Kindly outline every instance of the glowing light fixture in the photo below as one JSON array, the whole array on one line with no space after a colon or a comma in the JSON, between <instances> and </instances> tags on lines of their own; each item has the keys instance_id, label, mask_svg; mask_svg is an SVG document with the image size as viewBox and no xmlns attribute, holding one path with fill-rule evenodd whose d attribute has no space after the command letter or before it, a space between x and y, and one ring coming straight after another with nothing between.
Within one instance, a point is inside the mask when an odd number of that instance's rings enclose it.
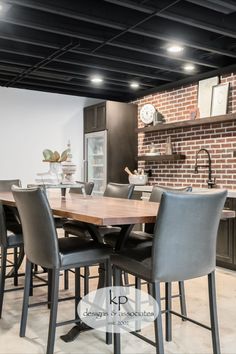
<instances>
[{"instance_id":1,"label":"glowing light fixture","mask_svg":"<svg viewBox=\"0 0 236 354\"><path fill-rule=\"evenodd\" d=\"M91 77L91 82L95 84L101 84L103 82L103 78L99 76L95 76Z\"/></svg>"},{"instance_id":2,"label":"glowing light fixture","mask_svg":"<svg viewBox=\"0 0 236 354\"><path fill-rule=\"evenodd\" d=\"M190 72L195 70L195 66L194 65L189 63L190 64L185 64L183 68L184 68L185 71Z\"/></svg>"},{"instance_id":3,"label":"glowing light fixture","mask_svg":"<svg viewBox=\"0 0 236 354\"><path fill-rule=\"evenodd\" d=\"M171 45L167 47L167 51L171 53L179 53L183 51L184 49L185 48L179 45Z\"/></svg>"},{"instance_id":4,"label":"glowing light fixture","mask_svg":"<svg viewBox=\"0 0 236 354\"><path fill-rule=\"evenodd\" d=\"M130 85L131 88L134 89L138 89L140 86L141 85L137 82L131 82Z\"/></svg>"}]
</instances>

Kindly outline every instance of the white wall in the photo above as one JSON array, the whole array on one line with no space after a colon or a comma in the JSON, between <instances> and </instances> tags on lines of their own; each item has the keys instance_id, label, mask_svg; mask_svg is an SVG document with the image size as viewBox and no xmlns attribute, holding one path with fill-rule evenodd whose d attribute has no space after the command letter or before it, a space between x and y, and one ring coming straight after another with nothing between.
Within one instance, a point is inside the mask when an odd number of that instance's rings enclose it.
<instances>
[{"instance_id":1,"label":"white wall","mask_svg":"<svg viewBox=\"0 0 236 354\"><path fill-rule=\"evenodd\" d=\"M46 148L53 150L57 150L61 153L66 147L68 140L70 138L73 156L73 160L77 166L77 178L80 180L81 176L83 157L83 107L100 101L82 97L71 96L10 88L0 87L0 179L7 179L20 178L23 184L33 183L37 172L46 172L48 169L48 163L42 163L43 158L42 151Z\"/></svg>"}]
</instances>

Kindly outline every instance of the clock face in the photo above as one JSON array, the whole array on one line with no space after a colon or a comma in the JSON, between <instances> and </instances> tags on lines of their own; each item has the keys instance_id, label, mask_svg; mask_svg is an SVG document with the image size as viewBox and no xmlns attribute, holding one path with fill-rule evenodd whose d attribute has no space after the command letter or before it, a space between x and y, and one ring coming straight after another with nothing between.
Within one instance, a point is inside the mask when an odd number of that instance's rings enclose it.
<instances>
[{"instance_id":1,"label":"clock face","mask_svg":"<svg viewBox=\"0 0 236 354\"><path fill-rule=\"evenodd\" d=\"M156 111L155 107L151 104L145 104L141 109L140 113L140 117L143 123L148 124L152 123L154 118L154 115Z\"/></svg>"}]
</instances>

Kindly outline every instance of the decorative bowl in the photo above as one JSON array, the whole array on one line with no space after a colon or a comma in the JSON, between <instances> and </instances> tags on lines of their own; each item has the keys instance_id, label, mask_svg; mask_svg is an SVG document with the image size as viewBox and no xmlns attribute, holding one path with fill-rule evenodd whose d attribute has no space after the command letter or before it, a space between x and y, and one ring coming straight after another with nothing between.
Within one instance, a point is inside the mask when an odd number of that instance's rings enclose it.
<instances>
[{"instance_id":1,"label":"decorative bowl","mask_svg":"<svg viewBox=\"0 0 236 354\"><path fill-rule=\"evenodd\" d=\"M134 175L127 177L129 178L129 182L130 184L139 185L146 185L148 180L148 175L144 174L145 175Z\"/></svg>"}]
</instances>

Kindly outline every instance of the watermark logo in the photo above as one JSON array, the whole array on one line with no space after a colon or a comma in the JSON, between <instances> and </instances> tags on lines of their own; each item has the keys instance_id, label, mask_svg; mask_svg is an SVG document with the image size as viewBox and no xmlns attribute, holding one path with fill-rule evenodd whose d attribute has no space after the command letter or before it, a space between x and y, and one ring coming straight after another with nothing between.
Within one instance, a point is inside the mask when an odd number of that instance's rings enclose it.
<instances>
[{"instance_id":1,"label":"watermark logo","mask_svg":"<svg viewBox=\"0 0 236 354\"><path fill-rule=\"evenodd\" d=\"M150 325L159 314L159 308L157 303L151 295L144 291L131 287L115 286L111 287L102 288L91 292L82 298L78 305L78 315L82 321L92 328L105 332L119 333L124 331L129 332L140 330L145 327Z\"/></svg>"}]
</instances>

